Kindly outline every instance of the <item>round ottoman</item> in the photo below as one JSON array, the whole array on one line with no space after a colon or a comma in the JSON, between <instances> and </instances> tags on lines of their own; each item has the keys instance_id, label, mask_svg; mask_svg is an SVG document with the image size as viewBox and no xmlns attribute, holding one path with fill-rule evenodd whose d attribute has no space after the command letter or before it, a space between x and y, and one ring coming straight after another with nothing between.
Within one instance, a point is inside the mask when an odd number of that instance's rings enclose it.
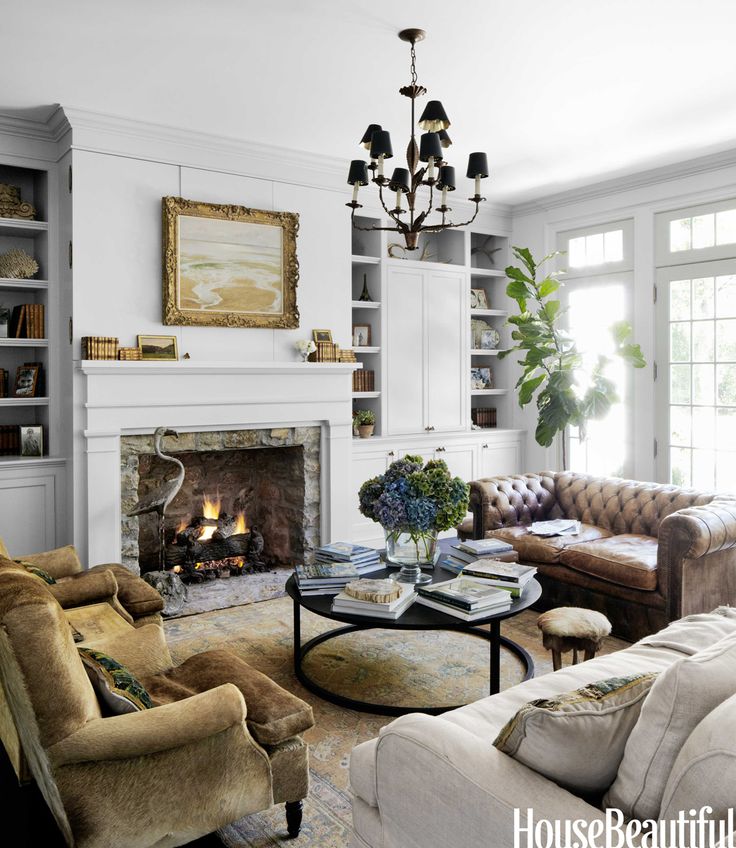
<instances>
[{"instance_id":1,"label":"round ottoman","mask_svg":"<svg viewBox=\"0 0 736 848\"><path fill-rule=\"evenodd\" d=\"M562 664L562 653L573 651L573 664L578 663L578 651L583 652L585 660L592 659L600 647L603 638L611 633L611 624L605 615L596 611L577 607L563 607L550 610L539 616L536 624L542 632L544 647L552 652L554 670L560 669Z\"/></svg>"}]
</instances>

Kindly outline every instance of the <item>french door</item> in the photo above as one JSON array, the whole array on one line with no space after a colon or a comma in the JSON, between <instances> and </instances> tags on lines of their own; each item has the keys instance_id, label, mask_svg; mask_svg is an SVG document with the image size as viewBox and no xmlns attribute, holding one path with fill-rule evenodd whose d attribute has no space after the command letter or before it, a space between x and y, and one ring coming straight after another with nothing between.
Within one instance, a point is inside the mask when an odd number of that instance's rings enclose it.
<instances>
[{"instance_id":1,"label":"french door","mask_svg":"<svg viewBox=\"0 0 736 848\"><path fill-rule=\"evenodd\" d=\"M736 260L726 259L660 268L657 273L657 365L657 477L679 485L707 489L736 489Z\"/></svg>"}]
</instances>

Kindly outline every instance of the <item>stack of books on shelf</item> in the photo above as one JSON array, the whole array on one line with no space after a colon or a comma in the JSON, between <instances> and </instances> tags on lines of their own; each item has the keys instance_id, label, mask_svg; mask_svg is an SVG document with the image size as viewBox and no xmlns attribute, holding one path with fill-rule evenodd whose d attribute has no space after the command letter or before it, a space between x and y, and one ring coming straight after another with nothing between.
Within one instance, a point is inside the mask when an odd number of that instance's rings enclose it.
<instances>
[{"instance_id":1,"label":"stack of books on shelf","mask_svg":"<svg viewBox=\"0 0 736 848\"><path fill-rule=\"evenodd\" d=\"M506 562L518 562L518 555L512 545L499 539L491 538L487 539L469 540L451 546L449 552L440 559L440 567L455 574L460 574L465 567L483 557L489 557Z\"/></svg>"},{"instance_id":2,"label":"stack of books on shelf","mask_svg":"<svg viewBox=\"0 0 736 848\"><path fill-rule=\"evenodd\" d=\"M512 562L502 562L497 559L479 559L473 563L466 565L460 576L480 581L508 592L512 598L520 597L526 585L535 575L537 571L535 567Z\"/></svg>"},{"instance_id":3,"label":"stack of books on shelf","mask_svg":"<svg viewBox=\"0 0 736 848\"><path fill-rule=\"evenodd\" d=\"M92 336L88 337L82 337L82 360L116 360L118 354L119 338L115 337L103 337Z\"/></svg>"},{"instance_id":4,"label":"stack of books on shelf","mask_svg":"<svg viewBox=\"0 0 736 848\"><path fill-rule=\"evenodd\" d=\"M359 369L353 372L353 392L371 392L375 390L374 370Z\"/></svg>"},{"instance_id":5,"label":"stack of books on shelf","mask_svg":"<svg viewBox=\"0 0 736 848\"><path fill-rule=\"evenodd\" d=\"M497 425L496 408L474 407L471 410L471 419L473 424L481 428L495 428Z\"/></svg>"},{"instance_id":6,"label":"stack of books on shelf","mask_svg":"<svg viewBox=\"0 0 736 848\"><path fill-rule=\"evenodd\" d=\"M22 304L14 307L11 315L8 335L12 338L24 338L41 339L45 338L45 306L41 304Z\"/></svg>"},{"instance_id":7,"label":"stack of books on shelf","mask_svg":"<svg viewBox=\"0 0 736 848\"><path fill-rule=\"evenodd\" d=\"M363 580L353 581L333 599L332 611L347 615L364 616L394 620L398 619L417 598L414 585L402 583L388 580Z\"/></svg>"},{"instance_id":8,"label":"stack of books on shelf","mask_svg":"<svg viewBox=\"0 0 736 848\"><path fill-rule=\"evenodd\" d=\"M381 570L385 567L379 557L378 552L374 549L345 542L336 542L320 547L316 553L316 562L312 565L298 565L295 570L297 584L302 595L337 594L350 582L366 574Z\"/></svg>"},{"instance_id":9,"label":"stack of books on shelf","mask_svg":"<svg viewBox=\"0 0 736 848\"><path fill-rule=\"evenodd\" d=\"M448 581L419 587L418 592L417 603L421 604L468 622L482 619L509 609L513 600L510 593L490 585L485 581L461 576Z\"/></svg>"}]
</instances>

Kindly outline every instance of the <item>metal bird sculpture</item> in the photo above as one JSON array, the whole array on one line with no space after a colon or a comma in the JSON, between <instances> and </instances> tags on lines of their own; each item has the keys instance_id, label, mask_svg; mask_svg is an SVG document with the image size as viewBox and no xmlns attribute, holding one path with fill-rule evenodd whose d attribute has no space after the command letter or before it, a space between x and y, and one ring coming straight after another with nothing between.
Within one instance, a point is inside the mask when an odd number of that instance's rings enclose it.
<instances>
[{"instance_id":1,"label":"metal bird sculpture","mask_svg":"<svg viewBox=\"0 0 736 848\"><path fill-rule=\"evenodd\" d=\"M178 439L178 432L164 427L158 427L154 433L154 447L156 455L162 460L175 464L179 469L177 476L160 484L156 489L140 499L136 505L127 515L134 516L156 512L158 516L159 526L159 567L160 571L165 571L165 512L168 507L180 490L185 478L185 469L183 464L180 460L162 453L161 444L164 436L172 436Z\"/></svg>"}]
</instances>

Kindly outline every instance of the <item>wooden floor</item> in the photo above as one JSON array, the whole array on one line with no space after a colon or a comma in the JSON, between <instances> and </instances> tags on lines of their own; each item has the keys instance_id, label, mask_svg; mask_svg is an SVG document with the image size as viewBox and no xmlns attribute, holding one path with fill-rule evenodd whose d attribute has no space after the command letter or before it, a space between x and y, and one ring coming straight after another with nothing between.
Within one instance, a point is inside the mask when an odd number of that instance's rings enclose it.
<instances>
[{"instance_id":1,"label":"wooden floor","mask_svg":"<svg viewBox=\"0 0 736 848\"><path fill-rule=\"evenodd\" d=\"M4 823L3 836L0 840L0 845L11 845L15 848L64 848L65 842L44 800L35 784L19 786L16 776L3 748L0 743L0 809ZM223 843L215 833L188 844L193 848L223 848ZM125 848L110 844L109 848ZM5 842L6 835L9 835L11 841Z\"/></svg>"}]
</instances>

